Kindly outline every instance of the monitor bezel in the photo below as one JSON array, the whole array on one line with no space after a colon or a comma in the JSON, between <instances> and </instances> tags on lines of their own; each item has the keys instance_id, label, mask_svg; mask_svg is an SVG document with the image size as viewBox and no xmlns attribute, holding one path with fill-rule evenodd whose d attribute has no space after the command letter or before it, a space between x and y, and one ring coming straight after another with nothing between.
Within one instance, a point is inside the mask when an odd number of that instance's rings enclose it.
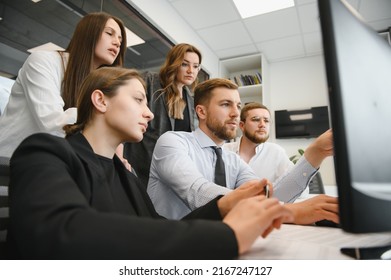
<instances>
[{"instance_id":1,"label":"monitor bezel","mask_svg":"<svg viewBox=\"0 0 391 280\"><path fill-rule=\"evenodd\" d=\"M336 37L337 28L340 23L335 19L342 10L340 9L346 9L349 13L350 20L356 21L358 28L371 29L347 7L348 4L338 0L332 0L328 1L320 0L318 1L322 32L325 62L329 96L331 125L333 129L334 145L334 157L335 171L338 190L340 220L342 229L348 232L357 233L378 232L391 231L391 201L372 197L361 192L352 186L352 176L349 161L349 150L347 146L348 141L347 139L345 123L345 114L343 107L340 65L342 58L338 57ZM374 30L371 30L375 36L378 36Z\"/></svg>"}]
</instances>

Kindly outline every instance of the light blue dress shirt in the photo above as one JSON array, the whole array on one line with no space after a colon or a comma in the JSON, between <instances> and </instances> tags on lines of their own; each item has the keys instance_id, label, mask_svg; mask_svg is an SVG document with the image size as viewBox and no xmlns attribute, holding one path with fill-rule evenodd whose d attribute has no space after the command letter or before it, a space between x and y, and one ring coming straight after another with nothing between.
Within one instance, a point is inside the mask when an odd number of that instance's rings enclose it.
<instances>
[{"instance_id":1,"label":"light blue dress shirt","mask_svg":"<svg viewBox=\"0 0 391 280\"><path fill-rule=\"evenodd\" d=\"M198 127L194 132L178 132L170 131L163 134L157 141L152 158L148 188L148 193L158 213L163 216L170 219L179 219L195 209L205 204L217 196L226 194L249 180L260 179L254 173L250 166L245 163L240 157L233 152L229 151L223 149L222 155L225 165L227 187L223 187L214 183L214 169L216 162L216 154L212 147L217 145Z\"/></svg>"}]
</instances>

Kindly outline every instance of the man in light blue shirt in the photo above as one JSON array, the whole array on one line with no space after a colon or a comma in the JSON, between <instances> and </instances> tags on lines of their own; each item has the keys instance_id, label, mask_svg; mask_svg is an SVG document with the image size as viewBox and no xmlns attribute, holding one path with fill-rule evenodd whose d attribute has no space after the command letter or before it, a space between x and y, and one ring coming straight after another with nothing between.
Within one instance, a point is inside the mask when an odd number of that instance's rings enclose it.
<instances>
[{"instance_id":1,"label":"man in light blue shirt","mask_svg":"<svg viewBox=\"0 0 391 280\"><path fill-rule=\"evenodd\" d=\"M238 157L235 153L223 151L222 155L225 165L227 187L220 186L214 183L214 167L216 163L216 154L213 148L217 144L198 127L194 132L190 133L186 132L167 132L160 137L157 143L157 147L154 151L150 172L150 177L148 187L148 192L159 214L169 218L179 219L188 212L205 204L218 195L223 195L238 187L244 183L251 180L259 180L250 167Z\"/></svg>"},{"instance_id":2,"label":"man in light blue shirt","mask_svg":"<svg viewBox=\"0 0 391 280\"><path fill-rule=\"evenodd\" d=\"M148 192L158 213L168 218L179 219L196 208L206 203L217 196L225 194L249 181L260 180L254 173L251 168L233 152L223 150L222 156L225 163L225 169L227 186L223 187L214 183L214 167L216 163L216 156L213 147L221 147L226 141L234 138L239 124L239 117L241 106L240 96L236 85L225 79L212 79L198 85L195 91L194 102L197 115L199 119L199 128L193 132L168 132L162 135L158 140L153 153L148 186ZM332 205L331 209L325 210L332 220L338 222L337 211L337 205ZM310 223L320 219L325 212L321 212ZM285 186L276 187L274 192ZM306 211L311 211L309 207ZM331 201L335 204L336 200Z\"/></svg>"}]
</instances>

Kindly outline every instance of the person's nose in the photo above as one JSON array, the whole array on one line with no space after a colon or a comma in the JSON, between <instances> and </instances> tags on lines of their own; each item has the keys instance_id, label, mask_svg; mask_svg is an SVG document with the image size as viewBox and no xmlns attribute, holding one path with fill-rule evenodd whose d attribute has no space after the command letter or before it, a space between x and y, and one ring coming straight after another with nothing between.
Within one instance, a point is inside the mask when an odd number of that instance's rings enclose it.
<instances>
[{"instance_id":1,"label":"person's nose","mask_svg":"<svg viewBox=\"0 0 391 280\"><path fill-rule=\"evenodd\" d=\"M114 37L113 42L112 43L119 48L121 46L121 42L119 38L118 37Z\"/></svg>"},{"instance_id":2,"label":"person's nose","mask_svg":"<svg viewBox=\"0 0 391 280\"><path fill-rule=\"evenodd\" d=\"M187 73L191 74L192 72L193 74L193 67L190 63L189 66L187 68Z\"/></svg>"},{"instance_id":3,"label":"person's nose","mask_svg":"<svg viewBox=\"0 0 391 280\"><path fill-rule=\"evenodd\" d=\"M235 118L239 117L240 113L240 111L238 107L234 106L233 105L233 109L231 111L231 117L235 117Z\"/></svg>"},{"instance_id":4,"label":"person's nose","mask_svg":"<svg viewBox=\"0 0 391 280\"><path fill-rule=\"evenodd\" d=\"M154 119L154 115L150 109L148 108L150 107L146 107L146 109L144 115L148 122L152 121Z\"/></svg>"},{"instance_id":5,"label":"person's nose","mask_svg":"<svg viewBox=\"0 0 391 280\"><path fill-rule=\"evenodd\" d=\"M262 118L258 123L259 128L260 127L264 127L265 126L265 122Z\"/></svg>"}]
</instances>

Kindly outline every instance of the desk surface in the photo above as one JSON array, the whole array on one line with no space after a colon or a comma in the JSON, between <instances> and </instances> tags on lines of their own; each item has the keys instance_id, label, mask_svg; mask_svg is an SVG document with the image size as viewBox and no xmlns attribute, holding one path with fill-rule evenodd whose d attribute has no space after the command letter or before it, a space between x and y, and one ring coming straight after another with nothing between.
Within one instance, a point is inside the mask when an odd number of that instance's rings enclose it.
<instances>
[{"instance_id":1,"label":"desk surface","mask_svg":"<svg viewBox=\"0 0 391 280\"><path fill-rule=\"evenodd\" d=\"M391 244L391 233L371 234L350 234L338 228L311 226L306 226L283 224L280 230L274 230L268 237L264 239L260 237L254 244L250 252L240 257L243 259L283 259L287 260L298 259L326 260L327 259L333 260L342 259L353 259L339 252L341 247L364 247L379 246L387 244ZM326 194L333 196L337 196L337 188L334 186L325 186ZM309 195L297 201L301 201L314 195Z\"/></svg>"},{"instance_id":2,"label":"desk surface","mask_svg":"<svg viewBox=\"0 0 391 280\"><path fill-rule=\"evenodd\" d=\"M338 228L311 226L289 225L287 224L282 226L280 230L274 230L266 239L259 238L254 244L250 252L242 255L242 259L302 259L324 260L329 259L333 260L342 259L353 259L339 252L341 247L362 247L379 246L387 244L391 244L391 233L373 234L353 234L347 233Z\"/></svg>"}]
</instances>

